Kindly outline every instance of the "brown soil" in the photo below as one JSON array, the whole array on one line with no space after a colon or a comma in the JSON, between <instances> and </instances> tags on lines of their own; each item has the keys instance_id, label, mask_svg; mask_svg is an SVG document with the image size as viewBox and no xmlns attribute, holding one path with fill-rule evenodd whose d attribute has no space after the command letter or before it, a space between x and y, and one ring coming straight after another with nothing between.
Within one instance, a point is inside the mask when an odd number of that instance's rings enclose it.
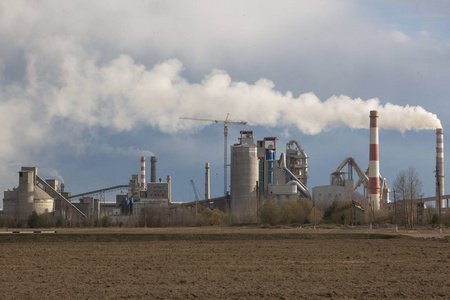
<instances>
[{"instance_id":1,"label":"brown soil","mask_svg":"<svg viewBox=\"0 0 450 300\"><path fill-rule=\"evenodd\" d=\"M0 299L118 299L122 298L141 299L318 299L326 298L337 299L428 299L435 298L448 299L450 292L450 244L447 239L423 238L388 239L316 238L312 234L311 239L251 240L240 239L218 240L136 241L94 242L90 241L78 242L65 241L45 242L11 242L0 236ZM212 229L210 233L239 229ZM178 230L160 229L161 233ZM268 229L260 232L275 232Z\"/></svg>"}]
</instances>

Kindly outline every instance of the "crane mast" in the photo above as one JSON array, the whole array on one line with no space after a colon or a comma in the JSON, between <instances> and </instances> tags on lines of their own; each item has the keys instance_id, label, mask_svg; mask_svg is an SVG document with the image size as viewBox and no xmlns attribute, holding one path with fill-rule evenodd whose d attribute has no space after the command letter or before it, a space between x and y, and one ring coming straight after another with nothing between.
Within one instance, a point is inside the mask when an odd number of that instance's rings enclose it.
<instances>
[{"instance_id":1,"label":"crane mast","mask_svg":"<svg viewBox=\"0 0 450 300\"><path fill-rule=\"evenodd\" d=\"M230 114L228 112L225 120L201 119L203 118L182 117L179 118L181 119L199 121L213 122L216 123L223 123L224 125L224 195L228 194L227 193L227 176L228 178L227 171L228 164L227 161L227 151L228 147L227 144L228 130L228 126L229 124L234 125L245 125L248 123L244 121L229 121L228 118Z\"/></svg>"},{"instance_id":2,"label":"crane mast","mask_svg":"<svg viewBox=\"0 0 450 300\"><path fill-rule=\"evenodd\" d=\"M195 185L194 181L192 179L190 180L192 188L194 193L195 201L199 201L200 199L198 191L196 186Z\"/></svg>"}]
</instances>

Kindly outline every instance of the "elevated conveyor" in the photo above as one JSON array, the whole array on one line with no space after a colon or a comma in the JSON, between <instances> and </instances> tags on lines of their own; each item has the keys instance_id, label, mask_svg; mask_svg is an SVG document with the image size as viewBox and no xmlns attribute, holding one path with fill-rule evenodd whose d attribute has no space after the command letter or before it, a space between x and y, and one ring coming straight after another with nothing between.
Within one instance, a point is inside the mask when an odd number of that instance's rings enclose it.
<instances>
[{"instance_id":1,"label":"elevated conveyor","mask_svg":"<svg viewBox=\"0 0 450 300\"><path fill-rule=\"evenodd\" d=\"M50 185L43 179L37 175L36 174L36 179L38 183L39 183L44 187L46 192L52 197L58 199L64 203L68 204L71 207L82 216L85 217L87 216L73 204L67 199L63 196Z\"/></svg>"},{"instance_id":2,"label":"elevated conveyor","mask_svg":"<svg viewBox=\"0 0 450 300\"><path fill-rule=\"evenodd\" d=\"M74 195L69 196L69 199L81 197L97 194L104 192L112 191L122 189L128 188L130 186L128 185L118 185L116 186L110 187L96 190L82 193Z\"/></svg>"}]
</instances>

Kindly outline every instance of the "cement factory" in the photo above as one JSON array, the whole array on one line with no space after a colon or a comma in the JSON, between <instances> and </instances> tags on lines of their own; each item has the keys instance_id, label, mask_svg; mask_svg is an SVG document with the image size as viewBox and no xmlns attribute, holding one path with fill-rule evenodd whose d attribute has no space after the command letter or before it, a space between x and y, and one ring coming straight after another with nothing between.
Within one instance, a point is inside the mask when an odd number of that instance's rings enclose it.
<instances>
[{"instance_id":1,"label":"cement factory","mask_svg":"<svg viewBox=\"0 0 450 300\"><path fill-rule=\"evenodd\" d=\"M314 206L323 209L330 205L333 201L349 199L362 211L371 212L392 210L395 203L390 199L390 189L385 179L380 174L378 124L378 111L370 111L369 161L367 170L362 169L353 157L347 157L330 175L330 185L312 187L311 193L308 188L308 157L302 145L296 140L289 141L286 145L285 152L278 153L277 137L266 137L257 141L253 131L241 131L238 142L230 147L230 193L227 192L227 124L244 124L244 122L219 121L224 123L225 150L224 165L224 196L210 199L210 164L205 162L205 200L199 200L198 195L195 202L173 202L171 195L171 176L167 176L165 181L157 178L157 159L154 155L150 159L151 168L150 181L146 182L146 157L140 157L140 174L132 174L128 184L110 187L74 195L64 190L66 186L53 179L45 180L39 176L37 167L21 167L18 186L4 192L3 203L3 219L23 222L35 211L38 215L49 214L56 218L98 218L105 216L117 220L139 214L145 207L165 207L169 209L217 208L230 215L234 223L257 222L258 210L268 201L280 202L302 198L309 199ZM445 195L444 185L444 162L443 129L439 127L436 131L436 196L414 200L417 205L421 204L424 209L428 202L435 202L434 208L446 212L448 208L450 195ZM122 191L117 194L115 203L104 202L105 192Z\"/></svg>"}]
</instances>

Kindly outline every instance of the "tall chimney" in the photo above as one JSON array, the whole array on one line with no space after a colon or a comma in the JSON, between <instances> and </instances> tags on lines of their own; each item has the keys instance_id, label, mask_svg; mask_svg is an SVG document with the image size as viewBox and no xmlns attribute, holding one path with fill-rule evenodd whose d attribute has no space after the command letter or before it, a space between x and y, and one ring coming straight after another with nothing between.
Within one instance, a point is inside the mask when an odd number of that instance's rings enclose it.
<instances>
[{"instance_id":1,"label":"tall chimney","mask_svg":"<svg viewBox=\"0 0 450 300\"><path fill-rule=\"evenodd\" d=\"M157 182L156 175L156 166L157 160L156 156L152 156L151 159L151 182Z\"/></svg>"},{"instance_id":2,"label":"tall chimney","mask_svg":"<svg viewBox=\"0 0 450 300\"><path fill-rule=\"evenodd\" d=\"M205 165L205 200L211 199L210 198L210 165L211 164L207 163Z\"/></svg>"},{"instance_id":3,"label":"tall chimney","mask_svg":"<svg viewBox=\"0 0 450 300\"><path fill-rule=\"evenodd\" d=\"M444 201L442 197L445 191L444 160L444 142L443 138L444 132L442 128L438 128L436 131L436 208L444 208Z\"/></svg>"},{"instance_id":4,"label":"tall chimney","mask_svg":"<svg viewBox=\"0 0 450 300\"><path fill-rule=\"evenodd\" d=\"M171 177L169 174L167 177L168 188L167 193L168 202L171 203Z\"/></svg>"},{"instance_id":5,"label":"tall chimney","mask_svg":"<svg viewBox=\"0 0 450 300\"><path fill-rule=\"evenodd\" d=\"M145 166L146 160L145 156L141 156L141 188L144 189L146 188L146 181Z\"/></svg>"},{"instance_id":6,"label":"tall chimney","mask_svg":"<svg viewBox=\"0 0 450 300\"><path fill-rule=\"evenodd\" d=\"M369 202L372 206L374 211L380 210L380 193L379 170L379 147L378 124L378 111L370 111L370 138L369 161Z\"/></svg>"}]
</instances>

